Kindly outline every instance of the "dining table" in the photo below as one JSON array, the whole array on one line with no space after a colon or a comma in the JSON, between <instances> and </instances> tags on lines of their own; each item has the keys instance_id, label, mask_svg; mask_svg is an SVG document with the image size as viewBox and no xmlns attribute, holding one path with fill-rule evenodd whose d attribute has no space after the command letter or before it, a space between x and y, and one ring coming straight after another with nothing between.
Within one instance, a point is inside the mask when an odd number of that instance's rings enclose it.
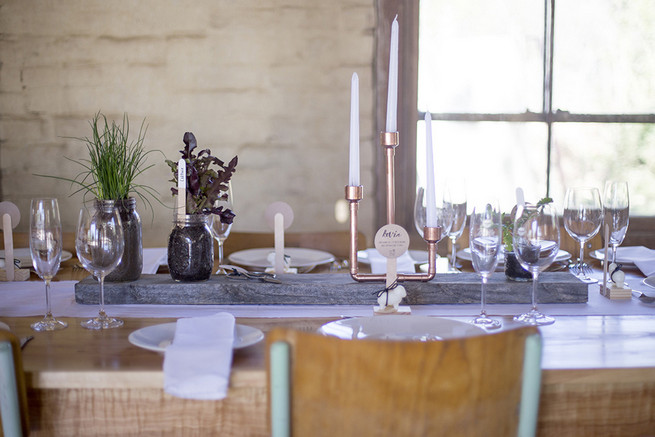
<instances>
[{"instance_id":1,"label":"dining table","mask_svg":"<svg viewBox=\"0 0 655 437\"><path fill-rule=\"evenodd\" d=\"M373 317L373 307L361 305L106 305L107 314L122 318L125 323L121 328L96 331L81 328L80 321L97 313L97 305L78 304L75 300L75 283L88 276L74 256L63 263L52 285L52 305L54 315L69 324L67 329L51 332L34 332L29 325L42 316L45 305L44 284L32 271L29 282L0 282L0 320L19 337L34 337L22 350L28 397L31 435L194 435L257 436L270 435L268 416L268 390L265 340L233 351L227 396L220 400L183 399L164 391L163 353L146 349L130 343L129 335L141 328L175 322L181 318L228 312L234 315L236 323L260 330L265 334L277 326L313 332L327 323L357 317ZM626 268L626 283L634 290L630 299L611 300L601 295L598 284L590 284L587 303L539 305L542 311L557 318L554 325L539 327L543 338L542 377L537 436L655 435L655 300L642 295L649 287L643 283L644 276L635 268ZM480 304L413 305L411 315L433 316L468 322L479 312ZM517 326L511 316L524 311L526 304L491 304L487 306L488 315L501 320L504 330ZM602 280L601 263L595 262L593 276ZM153 273L166 274L166 265L154 265ZM166 250L149 248L152 257ZM500 362L504 357L485 357ZM337 268L334 274L348 274ZM463 269L471 269L465 260Z\"/></svg>"}]
</instances>

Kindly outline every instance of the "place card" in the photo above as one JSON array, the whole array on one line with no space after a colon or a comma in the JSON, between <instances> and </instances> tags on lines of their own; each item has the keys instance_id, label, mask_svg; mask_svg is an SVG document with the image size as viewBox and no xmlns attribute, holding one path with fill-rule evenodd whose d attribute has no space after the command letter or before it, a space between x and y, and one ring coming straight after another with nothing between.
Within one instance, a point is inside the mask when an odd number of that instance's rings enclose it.
<instances>
[{"instance_id":1,"label":"place card","mask_svg":"<svg viewBox=\"0 0 655 437\"><path fill-rule=\"evenodd\" d=\"M378 304L374 309L374 314L410 314L412 310L407 306L400 306L401 300L407 296L405 287L397 283L397 259L407 251L409 247L409 235L405 229L396 224L387 224L378 230L374 238L375 247L381 255L387 258L387 266L385 287L377 292Z\"/></svg>"},{"instance_id":2,"label":"place card","mask_svg":"<svg viewBox=\"0 0 655 437\"><path fill-rule=\"evenodd\" d=\"M274 231L274 246L275 250L274 254L273 271L276 275L287 273L297 273L297 269L291 269L285 261L284 246L284 230L289 228L293 222L294 216L291 206L284 202L279 201L271 204L266 208L264 216L267 223Z\"/></svg>"},{"instance_id":3,"label":"place card","mask_svg":"<svg viewBox=\"0 0 655 437\"><path fill-rule=\"evenodd\" d=\"M20 223L20 212L17 206L13 202L4 201L0 203L0 227L3 231L4 241L4 269L0 269L0 281L6 282L17 281L26 281L29 277L29 269L15 269L14 260L13 229Z\"/></svg>"}]
</instances>

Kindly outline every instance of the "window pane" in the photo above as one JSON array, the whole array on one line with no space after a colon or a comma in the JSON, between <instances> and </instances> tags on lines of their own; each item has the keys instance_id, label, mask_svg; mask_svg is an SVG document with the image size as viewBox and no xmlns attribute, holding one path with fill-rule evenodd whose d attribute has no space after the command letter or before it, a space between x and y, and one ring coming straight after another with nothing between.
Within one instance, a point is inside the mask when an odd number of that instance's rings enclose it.
<instances>
[{"instance_id":1,"label":"window pane","mask_svg":"<svg viewBox=\"0 0 655 437\"><path fill-rule=\"evenodd\" d=\"M496 113L534 111L541 112L542 102L544 4L543 0L420 0L418 107L420 111L445 112L465 112Z\"/></svg>"},{"instance_id":2,"label":"window pane","mask_svg":"<svg viewBox=\"0 0 655 437\"><path fill-rule=\"evenodd\" d=\"M556 5L553 95L553 108L580 113L655 113L655 57L653 53L655 45L655 8L652 0L577 0L573 1L558 1Z\"/></svg>"},{"instance_id":3,"label":"window pane","mask_svg":"<svg viewBox=\"0 0 655 437\"><path fill-rule=\"evenodd\" d=\"M515 195L516 187L521 186L524 190L527 201L536 202L546 195L546 124L538 123L471 122L440 122L434 121L432 125L435 160L435 170L437 182L443 182L464 176L467 189L467 197L471 200L491 195L498 198L504 211L510 211L516 202ZM425 150L425 123L421 120L417 125L417 172L419 184L424 184L426 171Z\"/></svg>"},{"instance_id":4,"label":"window pane","mask_svg":"<svg viewBox=\"0 0 655 437\"><path fill-rule=\"evenodd\" d=\"M566 188L580 185L597 187L602 191L606 180L628 180L630 195L630 215L655 215L655 146L655 126L647 124L602 124L558 123L553 126L553 139L551 181L551 195L562 204Z\"/></svg>"}]
</instances>

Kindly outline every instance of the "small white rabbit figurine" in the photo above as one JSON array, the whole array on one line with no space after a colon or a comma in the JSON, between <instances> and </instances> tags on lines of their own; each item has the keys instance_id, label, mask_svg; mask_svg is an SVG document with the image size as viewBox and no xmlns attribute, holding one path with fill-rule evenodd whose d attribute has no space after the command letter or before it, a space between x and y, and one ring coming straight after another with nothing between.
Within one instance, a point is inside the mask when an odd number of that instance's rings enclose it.
<instances>
[{"instance_id":1,"label":"small white rabbit figurine","mask_svg":"<svg viewBox=\"0 0 655 437\"><path fill-rule=\"evenodd\" d=\"M407 296L406 289L401 285L397 285L397 286L387 291L379 293L378 300L379 308L384 312L397 312L400 303L403 298Z\"/></svg>"}]
</instances>

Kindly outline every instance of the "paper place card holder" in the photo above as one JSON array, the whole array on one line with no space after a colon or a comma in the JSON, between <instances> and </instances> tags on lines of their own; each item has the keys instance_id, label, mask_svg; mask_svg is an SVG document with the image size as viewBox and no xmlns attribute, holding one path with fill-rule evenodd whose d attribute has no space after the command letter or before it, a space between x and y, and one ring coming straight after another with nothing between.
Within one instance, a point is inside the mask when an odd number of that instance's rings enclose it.
<instances>
[{"instance_id":1,"label":"paper place card holder","mask_svg":"<svg viewBox=\"0 0 655 437\"><path fill-rule=\"evenodd\" d=\"M291 206L284 202L278 201L269 205L265 211L264 217L267 223L274 231L274 251L273 268L269 268L265 270L268 273L274 273L278 275L285 273L297 273L297 269L290 267L285 260L284 247L284 237L285 229L289 228L293 222L294 216Z\"/></svg>"},{"instance_id":2,"label":"paper place card holder","mask_svg":"<svg viewBox=\"0 0 655 437\"><path fill-rule=\"evenodd\" d=\"M0 202L0 208L1 226L3 231L5 256L4 260L5 268L0 270L0 281L6 282L17 281L25 281L29 279L30 273L29 269L21 269L15 268L14 259L13 230L18 224L20 220L20 212L17 206L9 201Z\"/></svg>"},{"instance_id":3,"label":"paper place card holder","mask_svg":"<svg viewBox=\"0 0 655 437\"><path fill-rule=\"evenodd\" d=\"M612 263L610 264L608 259L609 233L609 224L604 224L604 236L605 242L603 264L603 279L600 288L601 295L611 300L630 299L632 296L632 290L629 288L625 288L625 275L616 264ZM612 286L608 287L608 272L611 285Z\"/></svg>"}]
</instances>

